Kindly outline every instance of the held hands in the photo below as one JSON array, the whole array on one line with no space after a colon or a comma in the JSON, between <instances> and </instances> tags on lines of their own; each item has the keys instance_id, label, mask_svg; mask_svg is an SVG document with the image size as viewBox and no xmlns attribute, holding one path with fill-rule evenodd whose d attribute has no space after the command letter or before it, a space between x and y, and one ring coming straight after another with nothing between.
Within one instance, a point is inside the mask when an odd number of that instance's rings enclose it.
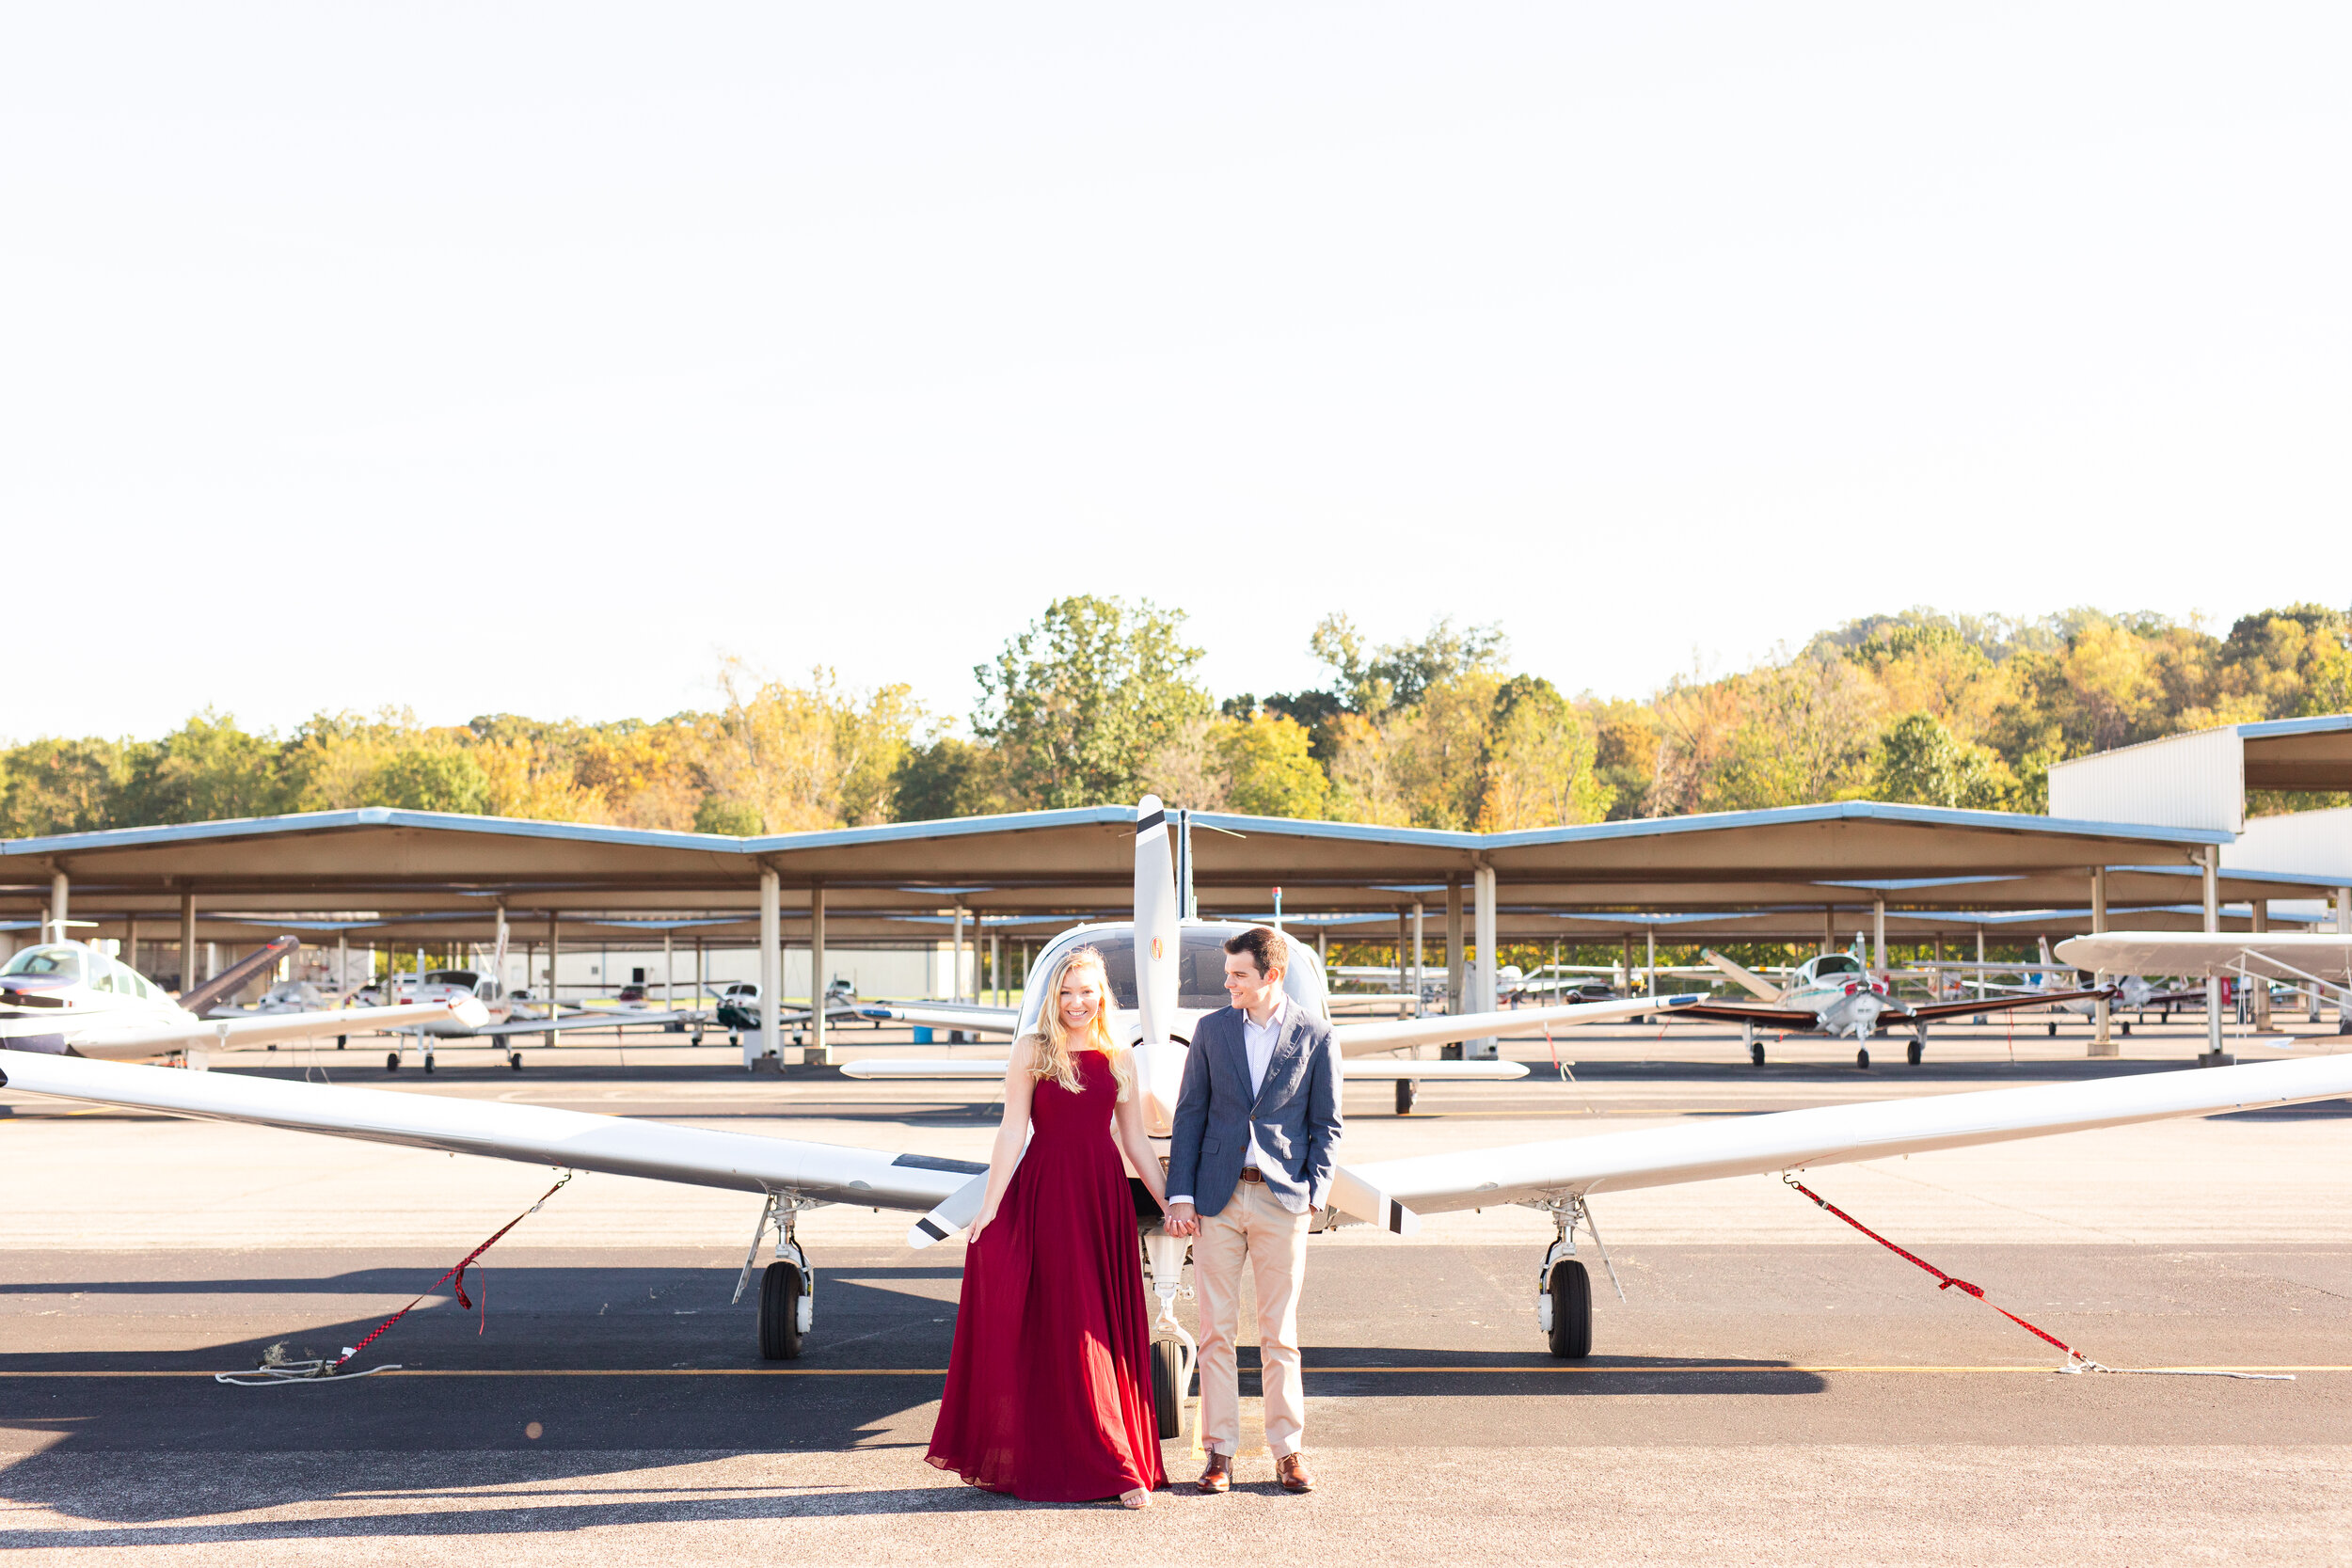
<instances>
[{"instance_id":1,"label":"held hands","mask_svg":"<svg viewBox=\"0 0 2352 1568\"><path fill-rule=\"evenodd\" d=\"M1181 1238L1193 1236L1199 1232L1199 1223L1193 1204L1179 1202L1167 1207L1164 1227L1168 1235Z\"/></svg>"}]
</instances>

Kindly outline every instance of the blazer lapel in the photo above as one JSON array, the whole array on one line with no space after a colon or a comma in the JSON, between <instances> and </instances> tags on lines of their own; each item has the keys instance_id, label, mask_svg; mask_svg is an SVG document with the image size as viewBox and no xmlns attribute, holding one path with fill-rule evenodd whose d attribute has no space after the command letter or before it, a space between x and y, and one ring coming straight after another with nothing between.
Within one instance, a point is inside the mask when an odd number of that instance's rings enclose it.
<instances>
[{"instance_id":1,"label":"blazer lapel","mask_svg":"<svg viewBox=\"0 0 2352 1568\"><path fill-rule=\"evenodd\" d=\"M1283 1034L1270 1056L1264 1079L1253 1100L1253 1113L1267 1092L1282 1079L1287 1063L1302 1050L1307 1027L1307 1021L1298 1015L1294 1007Z\"/></svg>"},{"instance_id":2,"label":"blazer lapel","mask_svg":"<svg viewBox=\"0 0 2352 1568\"><path fill-rule=\"evenodd\" d=\"M1232 1022L1225 1034L1223 1044L1235 1083L1245 1091L1251 1087L1245 1032L1246 1015L1240 1008L1228 1008Z\"/></svg>"}]
</instances>

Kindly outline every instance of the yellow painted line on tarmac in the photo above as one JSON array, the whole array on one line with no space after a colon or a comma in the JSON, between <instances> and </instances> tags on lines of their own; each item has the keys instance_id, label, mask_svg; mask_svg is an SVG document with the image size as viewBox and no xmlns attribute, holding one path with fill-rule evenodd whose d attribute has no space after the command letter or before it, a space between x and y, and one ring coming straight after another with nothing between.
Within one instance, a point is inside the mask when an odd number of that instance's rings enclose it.
<instances>
[{"instance_id":1,"label":"yellow painted line on tarmac","mask_svg":"<svg viewBox=\"0 0 2352 1568\"><path fill-rule=\"evenodd\" d=\"M2060 1370L2049 1365L1725 1365L1661 1367L1463 1367L1425 1366L1305 1367L1307 1375L1641 1375L1655 1376L1797 1373L1820 1374L2054 1374ZM696 1369L391 1369L405 1378L682 1377L943 1377L948 1369L830 1369L780 1367ZM84 1380L161 1378L212 1378L212 1370L40 1370L18 1372L0 1370L0 1382L23 1379ZM2279 1373L2352 1372L2352 1365L2244 1365L2131 1369L2136 1371ZM333 1382L332 1378L297 1381Z\"/></svg>"}]
</instances>

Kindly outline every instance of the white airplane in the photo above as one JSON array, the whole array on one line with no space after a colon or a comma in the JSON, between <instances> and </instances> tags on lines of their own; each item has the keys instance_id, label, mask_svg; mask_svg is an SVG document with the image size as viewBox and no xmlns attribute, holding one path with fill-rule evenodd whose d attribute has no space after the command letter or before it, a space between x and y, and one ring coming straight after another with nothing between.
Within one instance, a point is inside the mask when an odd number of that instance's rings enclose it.
<instances>
[{"instance_id":1,"label":"white airplane","mask_svg":"<svg viewBox=\"0 0 2352 1568\"><path fill-rule=\"evenodd\" d=\"M278 939L176 1000L145 977L91 944L65 940L26 947L0 967L0 1050L129 1061L180 1053L191 1069L208 1066L207 1048L267 1044L374 1029L401 1029L484 1016L476 1004L439 1002L384 1007L347 1007L223 1017L212 1012L215 1006L297 945L294 938Z\"/></svg>"},{"instance_id":2,"label":"white airplane","mask_svg":"<svg viewBox=\"0 0 2352 1568\"><path fill-rule=\"evenodd\" d=\"M1393 1082L1398 1114L1410 1112L1422 1081L1503 1081L1527 1075L1525 1064L1505 1060L1375 1059L1391 1053L1454 1043L1534 1026L1565 1026L1629 1018L1689 1005L1698 997L1645 998L1396 1020L1343 1021L1333 1018L1332 1003L1346 997L1329 992L1320 958L1295 937L1284 934L1290 958L1285 989L1292 1000L1331 1023L1348 1079ZM1169 911L1158 919L1172 939L1159 942L1161 961L1172 970L1165 1028L1171 1041L1185 1044L1200 1018L1230 1004L1223 987L1224 942L1256 923L1175 917L1173 879L1169 879ZM1137 935L1147 899L1157 903L1156 879L1150 887L1138 859L1138 921L1083 925L1056 938L1047 954L1091 942L1103 951L1114 1002L1123 1021L1140 1021L1152 963L1137 967ZM868 1018L1014 1037L1035 1027L1041 999L1026 993L1019 1006L995 1007L963 1004L866 1004L860 1011ZM946 1059L865 1058L845 1064L844 1075L866 1080L1001 1080L1008 1058L976 1056ZM1148 818L1159 808L1147 797L1143 812ZM1048 973L1042 954L1033 974Z\"/></svg>"},{"instance_id":3,"label":"white airplane","mask_svg":"<svg viewBox=\"0 0 2352 1568\"><path fill-rule=\"evenodd\" d=\"M1859 957L1845 952L1820 955L1799 965L1787 987L1775 985L1717 952L1705 950L1705 958L1758 999L1758 1003L1703 1001L1677 1010L1675 1016L1740 1023L1752 1063L1763 1067L1766 1057L1756 1031L1766 1029L1851 1036L1858 1043L1856 1066L1869 1068L1868 1039L1883 1022L1910 1026L1915 1036L1906 1052L1910 1064L1922 1061L1930 1022L1944 1018L2032 1006L2109 995L2107 990L2046 990L2028 995L1915 1004L1892 996L1886 978L1871 974Z\"/></svg>"},{"instance_id":4,"label":"white airplane","mask_svg":"<svg viewBox=\"0 0 2352 1568\"><path fill-rule=\"evenodd\" d=\"M2176 993L2204 1002L2212 1018L2208 1028L2218 1037L2219 988L2212 983L2226 974L2261 986L2276 981L2314 984L2338 999L2340 1033L2352 1033L2352 935L2311 932L2217 934L2183 932L2108 932L2062 940L2056 950L2060 959L2077 968L2100 971L2209 975L2207 991Z\"/></svg>"},{"instance_id":5,"label":"white airplane","mask_svg":"<svg viewBox=\"0 0 2352 1568\"><path fill-rule=\"evenodd\" d=\"M1337 1167L1322 1226L1367 1222L1401 1237L1418 1232L1421 1214L1518 1204L1548 1215L1556 1230L1533 1280L1536 1321L1554 1355L1575 1359L1591 1353L1590 1279L1575 1247L1595 1194L1804 1168L2073 1131L2341 1097L2352 1091L2352 1053L2249 1065L2142 1073L2074 1083L1838 1105ZM758 1194L764 1202L738 1299L772 1227L776 1253L762 1277L757 1320L762 1356L797 1357L813 1323L814 1275L794 1230L798 1214L830 1202L914 1212L908 1242L918 1248L957 1234L978 1212L987 1173L980 1162L786 1139L495 1101L398 1093L217 1073L202 1075L53 1055L0 1055L0 1087L108 1104ZM1045 945L1035 972L1050 976L1072 947L1091 942L1129 968L1136 1006L1119 1010L1118 1032L1133 1048L1148 1132L1166 1139L1187 1049L1178 1037L1184 949L1165 815L1147 798L1136 831L1136 917L1132 927L1100 926L1065 932ZM1162 1434L1181 1436L1192 1343L1175 1316L1188 1243L1139 1218L1142 1267L1158 1304L1152 1357ZM1292 941L1291 995L1318 1009L1324 1001L1310 950ZM1030 994L1022 1010L1033 1014L1046 999Z\"/></svg>"}]
</instances>

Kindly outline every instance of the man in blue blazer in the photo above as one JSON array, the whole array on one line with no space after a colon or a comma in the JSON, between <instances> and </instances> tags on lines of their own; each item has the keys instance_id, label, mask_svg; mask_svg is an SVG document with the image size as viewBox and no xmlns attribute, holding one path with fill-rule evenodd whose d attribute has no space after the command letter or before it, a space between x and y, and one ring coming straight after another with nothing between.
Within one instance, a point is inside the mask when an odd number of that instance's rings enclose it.
<instances>
[{"instance_id":1,"label":"man in blue blazer","mask_svg":"<svg viewBox=\"0 0 2352 1568\"><path fill-rule=\"evenodd\" d=\"M1199 1490L1226 1493L1240 1431L1235 1342L1242 1265L1251 1264L1262 1359L1265 1435L1282 1487L1294 1493L1313 1488L1301 1450L1304 1415L1295 1309L1312 1211L1327 1203L1335 1148L1342 1134L1340 1062L1329 1024L1284 994L1288 952L1282 934L1262 926L1243 931L1225 943L1225 984L1232 1006L1203 1016L1193 1034L1174 1116L1168 1181L1168 1231L1195 1238L1192 1250L1200 1297L1201 1439L1209 1454Z\"/></svg>"}]
</instances>

